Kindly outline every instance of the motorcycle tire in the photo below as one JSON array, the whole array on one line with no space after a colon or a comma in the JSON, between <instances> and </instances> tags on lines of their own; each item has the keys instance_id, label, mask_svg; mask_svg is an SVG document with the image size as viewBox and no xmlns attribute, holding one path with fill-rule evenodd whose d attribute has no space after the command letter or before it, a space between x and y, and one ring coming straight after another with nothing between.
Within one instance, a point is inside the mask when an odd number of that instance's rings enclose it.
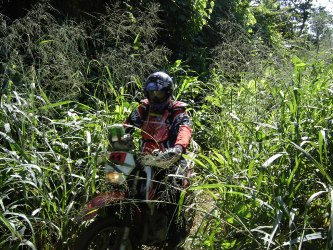
<instances>
[{"instance_id":1,"label":"motorcycle tire","mask_svg":"<svg viewBox=\"0 0 333 250\"><path fill-rule=\"evenodd\" d=\"M123 235L124 230L122 226L120 221L116 220L113 218L102 218L93 222L81 233L76 241L74 248L76 250L119 250ZM125 250L131 250L138 249L134 245L132 241L128 238L125 243L126 245Z\"/></svg>"}]
</instances>

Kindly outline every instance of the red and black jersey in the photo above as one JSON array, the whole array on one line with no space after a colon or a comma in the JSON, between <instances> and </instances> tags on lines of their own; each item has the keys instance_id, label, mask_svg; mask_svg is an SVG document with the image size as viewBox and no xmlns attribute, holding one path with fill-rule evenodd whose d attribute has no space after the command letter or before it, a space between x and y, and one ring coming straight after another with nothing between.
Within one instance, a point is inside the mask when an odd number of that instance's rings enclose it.
<instances>
[{"instance_id":1,"label":"red and black jersey","mask_svg":"<svg viewBox=\"0 0 333 250\"><path fill-rule=\"evenodd\" d=\"M151 111L149 102L146 98L130 115L125 121L126 131L128 134L135 130L127 124L141 129L142 141L142 152L150 152L157 149L164 151L164 149L173 147L176 145L181 145L185 151L190 142L192 133L190 118L186 111L187 104L179 101L170 101L162 113L155 113Z\"/></svg>"}]
</instances>

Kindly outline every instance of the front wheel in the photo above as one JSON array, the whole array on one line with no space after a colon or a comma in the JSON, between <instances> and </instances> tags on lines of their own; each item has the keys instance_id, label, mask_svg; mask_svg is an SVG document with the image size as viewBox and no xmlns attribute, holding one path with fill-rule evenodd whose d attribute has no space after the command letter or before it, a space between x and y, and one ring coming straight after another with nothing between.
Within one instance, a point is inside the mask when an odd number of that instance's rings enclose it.
<instances>
[{"instance_id":1,"label":"front wheel","mask_svg":"<svg viewBox=\"0 0 333 250\"><path fill-rule=\"evenodd\" d=\"M127 250L131 250L135 249L129 237L127 239L123 240L124 233L124 229L119 221L109 217L107 218L102 218L95 221L88 226L79 236L74 247L75 250L91 250L95 249L104 250L117 250L122 249ZM124 247L119 247L123 244Z\"/></svg>"}]
</instances>

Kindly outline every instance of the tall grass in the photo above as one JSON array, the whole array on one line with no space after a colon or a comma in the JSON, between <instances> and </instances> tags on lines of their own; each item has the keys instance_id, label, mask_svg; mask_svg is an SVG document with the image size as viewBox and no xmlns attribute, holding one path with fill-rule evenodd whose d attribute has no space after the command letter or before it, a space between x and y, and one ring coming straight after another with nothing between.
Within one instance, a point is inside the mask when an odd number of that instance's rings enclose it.
<instances>
[{"instance_id":1,"label":"tall grass","mask_svg":"<svg viewBox=\"0 0 333 250\"><path fill-rule=\"evenodd\" d=\"M106 108L96 111L82 104L70 101L54 103L49 103L33 85L24 93L17 93L12 88L7 89L7 95L2 95L0 112L1 122L0 141L0 179L0 210L1 230L0 249L16 249L24 245L33 249L61 249L70 248L72 240L75 236L75 220L79 210L86 201L98 190L99 172L97 161L98 156L106 147L106 141L105 128L117 119L125 119L126 111L115 111L109 112ZM46 114L57 113L58 119Z\"/></svg>"},{"instance_id":2,"label":"tall grass","mask_svg":"<svg viewBox=\"0 0 333 250\"><path fill-rule=\"evenodd\" d=\"M17 249L23 246L34 249L62 249L71 248L71 244L76 235L75 218L82 206L99 188L99 170L97 160L99 153L106 149L105 128L110 124L123 121L135 104L134 95L139 94L140 79L165 62L166 48L154 46L158 21L156 5L144 12L138 11L129 18L128 14L116 9L110 10L105 16L93 17L90 21L68 20L64 18L48 4L37 5L25 16L14 21L0 14L0 18L3 28L0 32L0 56L2 60L0 66L1 79L0 140L0 249Z\"/></svg>"},{"instance_id":3,"label":"tall grass","mask_svg":"<svg viewBox=\"0 0 333 250\"><path fill-rule=\"evenodd\" d=\"M243 80L235 87L227 83L216 82L211 95L206 98L206 103L201 111L202 116L194 117L203 123L207 145L210 149L207 153L198 157L196 161L202 175L201 181L191 188L205 190L213 197L213 213L207 220L205 230L201 232L200 246L204 249L318 249L331 248L331 189L332 149L330 145L332 112L332 64L301 59L294 57L292 61L294 71L289 78L284 78L284 84L276 84L267 78L281 80L273 67L266 68L266 73L259 78Z\"/></svg>"},{"instance_id":4,"label":"tall grass","mask_svg":"<svg viewBox=\"0 0 333 250\"><path fill-rule=\"evenodd\" d=\"M194 138L204 149L196 158L195 178L190 189L200 194L197 199L198 217L194 231L186 244L192 249L320 249L332 248L332 169L331 121L332 107L332 64L308 61L293 57L293 73L289 79L279 79L278 70L269 66L263 75L254 79L245 78L235 86L227 82L220 82L220 76L215 74L206 82L199 81L197 76L182 73L181 65L178 61L172 69L177 75L178 86L175 94L190 104L194 130ZM129 90L125 87L114 89L111 77L106 80L110 87L112 104L92 96L93 108L74 101L51 102L37 83L30 84L24 93L17 92L10 82L7 93L1 97L0 166L0 212L1 232L0 247L16 249L23 245L32 249L69 249L76 236L75 218L81 207L99 188L99 170L97 162L98 155L107 147L105 129L111 123L123 121L134 105L126 94ZM201 107L190 101L194 94L199 100L203 97L199 91L204 88L212 93L205 98Z\"/></svg>"},{"instance_id":5,"label":"tall grass","mask_svg":"<svg viewBox=\"0 0 333 250\"><path fill-rule=\"evenodd\" d=\"M32 81L40 85L52 102L71 100L85 102L92 96L102 99L111 98L109 82L116 88L129 84L133 87L128 89L128 94L135 95L137 79L142 79L158 68L167 63L167 56L169 52L165 47L155 45L159 22L158 14L158 7L154 5L144 11L138 11L131 13L122 9L119 5L115 5L112 9L108 9L106 14L93 16L89 19L83 20L68 19L64 17L46 1L37 4L23 17L14 21L0 13L0 21L2 25L0 32L0 72L5 85L7 80L11 80L16 87L22 92Z\"/></svg>"}]
</instances>

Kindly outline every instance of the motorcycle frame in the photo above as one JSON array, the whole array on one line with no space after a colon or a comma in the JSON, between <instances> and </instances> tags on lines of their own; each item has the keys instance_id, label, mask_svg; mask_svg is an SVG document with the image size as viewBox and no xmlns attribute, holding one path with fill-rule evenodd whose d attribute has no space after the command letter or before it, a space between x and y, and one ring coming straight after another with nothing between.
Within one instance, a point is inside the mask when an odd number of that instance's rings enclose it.
<instances>
[{"instance_id":1,"label":"motorcycle frame","mask_svg":"<svg viewBox=\"0 0 333 250\"><path fill-rule=\"evenodd\" d=\"M140 226L140 230L134 230L140 232L140 236L137 240L144 243L149 237L149 226L151 215L154 215L156 204L153 200L155 196L154 178L155 172L155 167L145 166L141 166L136 161L136 165L132 172L133 180L130 181L132 185L125 191L120 189L108 192L101 193L90 200L80 214L83 215L83 221L88 221L93 219L104 210L108 214L115 213L117 209L112 205L126 203L132 204L131 199L137 195L139 181L145 180L144 187L145 185L145 193L140 193L139 196L144 197L144 199L134 200L140 204L135 205L135 221L131 220L129 215L132 209L130 205L125 206L124 233L123 238L128 237L129 231L132 228L130 223L133 223ZM144 208L140 205L143 203L148 209L147 214L143 214ZM142 218L146 215L148 215L147 219ZM140 175L144 173L144 178ZM167 232L165 236L165 240L167 236Z\"/></svg>"}]
</instances>

